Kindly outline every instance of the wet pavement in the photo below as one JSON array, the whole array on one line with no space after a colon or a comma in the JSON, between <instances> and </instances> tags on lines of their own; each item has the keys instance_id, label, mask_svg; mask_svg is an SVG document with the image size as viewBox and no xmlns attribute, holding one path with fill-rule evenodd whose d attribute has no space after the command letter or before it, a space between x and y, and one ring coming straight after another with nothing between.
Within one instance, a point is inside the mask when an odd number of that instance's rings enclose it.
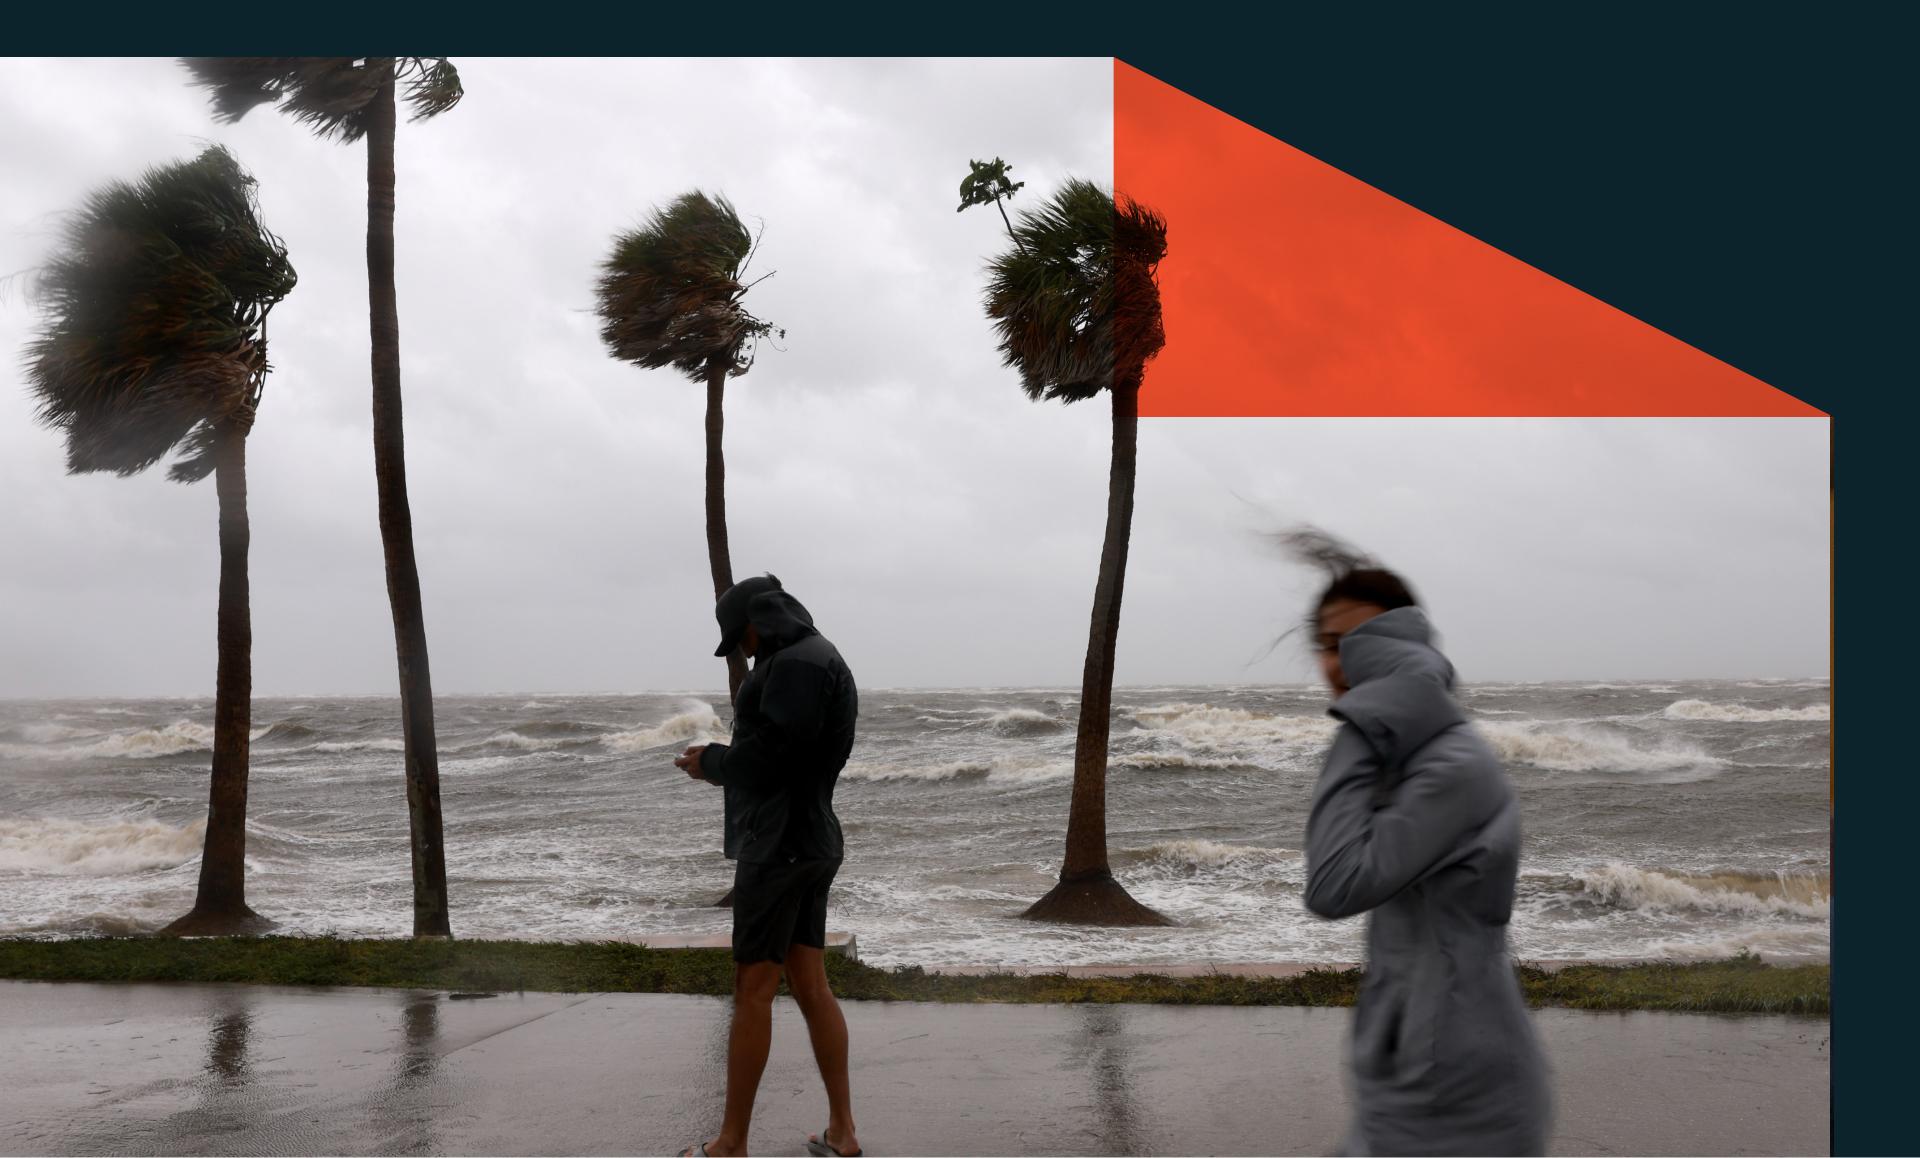
<instances>
[{"instance_id":1,"label":"wet pavement","mask_svg":"<svg viewBox=\"0 0 1920 1158\"><path fill-rule=\"evenodd\" d=\"M530 994L458 999L444 992L188 985L109 985L0 982L0 1152L18 1154L668 1154L710 1136L721 1107L728 1003L719 998L632 994ZM862 1002L845 1004L853 1040L855 1110L869 1154L1310 1154L1327 1152L1343 1133L1348 1105L1339 1070L1349 1014L1347 1010L1140 1006L942 1005ZM1557 1074L1555 1154L1828 1154L1830 1026L1826 1019L1549 1011L1535 1013ZM824 1126L824 1102L797 1008L782 998L750 1143L758 1154L802 1154L805 1134Z\"/></svg>"}]
</instances>

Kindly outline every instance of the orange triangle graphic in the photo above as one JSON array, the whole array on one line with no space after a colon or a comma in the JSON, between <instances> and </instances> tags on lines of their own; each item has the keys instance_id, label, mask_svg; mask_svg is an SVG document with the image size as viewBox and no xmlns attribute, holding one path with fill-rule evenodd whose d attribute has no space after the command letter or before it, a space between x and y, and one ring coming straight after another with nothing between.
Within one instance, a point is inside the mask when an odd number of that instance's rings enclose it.
<instances>
[{"instance_id":1,"label":"orange triangle graphic","mask_svg":"<svg viewBox=\"0 0 1920 1158\"><path fill-rule=\"evenodd\" d=\"M1821 416L1823 412L1116 59L1115 64L1115 188L1167 215L1170 251L1159 269L1168 344L1149 369L1140 402L1143 416Z\"/></svg>"}]
</instances>

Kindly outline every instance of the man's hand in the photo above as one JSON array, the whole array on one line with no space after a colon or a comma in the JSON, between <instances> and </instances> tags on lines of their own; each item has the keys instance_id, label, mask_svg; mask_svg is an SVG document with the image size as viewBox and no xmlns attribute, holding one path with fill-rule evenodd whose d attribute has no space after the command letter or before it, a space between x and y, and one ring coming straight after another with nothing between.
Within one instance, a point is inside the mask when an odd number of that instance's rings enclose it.
<instances>
[{"instance_id":1,"label":"man's hand","mask_svg":"<svg viewBox=\"0 0 1920 1158\"><path fill-rule=\"evenodd\" d=\"M704 779L701 770L701 760L707 745L700 745L687 748L682 755L673 761L675 767L682 769L692 778L698 780Z\"/></svg>"}]
</instances>

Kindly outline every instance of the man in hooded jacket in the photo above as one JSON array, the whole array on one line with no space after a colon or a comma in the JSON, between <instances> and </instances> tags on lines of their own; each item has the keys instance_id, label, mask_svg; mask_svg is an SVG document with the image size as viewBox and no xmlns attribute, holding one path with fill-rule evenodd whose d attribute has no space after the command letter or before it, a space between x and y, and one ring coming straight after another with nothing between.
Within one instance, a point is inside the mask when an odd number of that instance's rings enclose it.
<instances>
[{"instance_id":1,"label":"man in hooded jacket","mask_svg":"<svg viewBox=\"0 0 1920 1158\"><path fill-rule=\"evenodd\" d=\"M827 895L843 858L843 836L832 802L834 787L853 745L858 704L853 674L801 604L769 574L735 583L716 603L721 657L738 648L755 663L736 696L731 743L690 747L674 763L690 776L721 786L725 793L725 852L736 861L732 940L736 977L724 1121L718 1138L687 1150L687 1154L744 1154L753 1103L770 1048L772 1004L783 974L804 1016L829 1100L829 1124L807 1142L811 1153L852 1157L860 1153L850 1107L845 1020L827 982L824 961Z\"/></svg>"}]
</instances>

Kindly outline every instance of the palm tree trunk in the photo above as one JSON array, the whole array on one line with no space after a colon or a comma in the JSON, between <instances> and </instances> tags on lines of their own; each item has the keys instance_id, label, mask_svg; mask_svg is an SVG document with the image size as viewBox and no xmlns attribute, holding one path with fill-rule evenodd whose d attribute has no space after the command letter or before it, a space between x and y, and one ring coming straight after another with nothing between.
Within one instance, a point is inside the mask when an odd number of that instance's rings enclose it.
<instances>
[{"instance_id":1,"label":"palm tree trunk","mask_svg":"<svg viewBox=\"0 0 1920 1158\"><path fill-rule=\"evenodd\" d=\"M380 91L371 108L368 134L368 224L367 241L372 359L372 409L379 518L397 651L414 890L414 936L450 937L436 742L428 653L405 474L397 302L394 273L395 147L396 113L393 65L387 60Z\"/></svg>"},{"instance_id":2,"label":"palm tree trunk","mask_svg":"<svg viewBox=\"0 0 1920 1158\"><path fill-rule=\"evenodd\" d=\"M723 400L729 365L717 359L709 362L705 422L706 444L706 491L705 495L708 549L716 600L733 584L726 519L723 441L724 423ZM726 656L730 703L735 701L746 674L746 663L737 647ZM725 908L733 906L734 893L731 887L714 905Z\"/></svg>"},{"instance_id":3,"label":"palm tree trunk","mask_svg":"<svg viewBox=\"0 0 1920 1158\"><path fill-rule=\"evenodd\" d=\"M1084 670L1065 854L1060 883L1022 915L1033 919L1090 924L1139 925L1170 923L1162 916L1133 899L1111 875L1106 840L1105 795L1113 678L1135 491L1140 370L1114 382L1111 392L1113 433L1107 522L1090 623L1089 641Z\"/></svg>"},{"instance_id":4,"label":"palm tree trunk","mask_svg":"<svg viewBox=\"0 0 1920 1158\"><path fill-rule=\"evenodd\" d=\"M733 584L726 517L723 441L724 422L723 401L729 366L724 360L711 359L708 366L705 424L706 444L706 529L711 572L716 600ZM737 649L726 657L730 702L736 697L746 674L745 659Z\"/></svg>"},{"instance_id":5,"label":"palm tree trunk","mask_svg":"<svg viewBox=\"0 0 1920 1158\"><path fill-rule=\"evenodd\" d=\"M246 425L227 424L218 438L215 473L219 515L220 573L217 616L217 665L212 766L208 813L196 901L191 911L161 931L173 935L229 935L261 932L273 924L253 912L245 902L244 858L250 733L251 645L248 557L250 542L246 481Z\"/></svg>"}]
</instances>

